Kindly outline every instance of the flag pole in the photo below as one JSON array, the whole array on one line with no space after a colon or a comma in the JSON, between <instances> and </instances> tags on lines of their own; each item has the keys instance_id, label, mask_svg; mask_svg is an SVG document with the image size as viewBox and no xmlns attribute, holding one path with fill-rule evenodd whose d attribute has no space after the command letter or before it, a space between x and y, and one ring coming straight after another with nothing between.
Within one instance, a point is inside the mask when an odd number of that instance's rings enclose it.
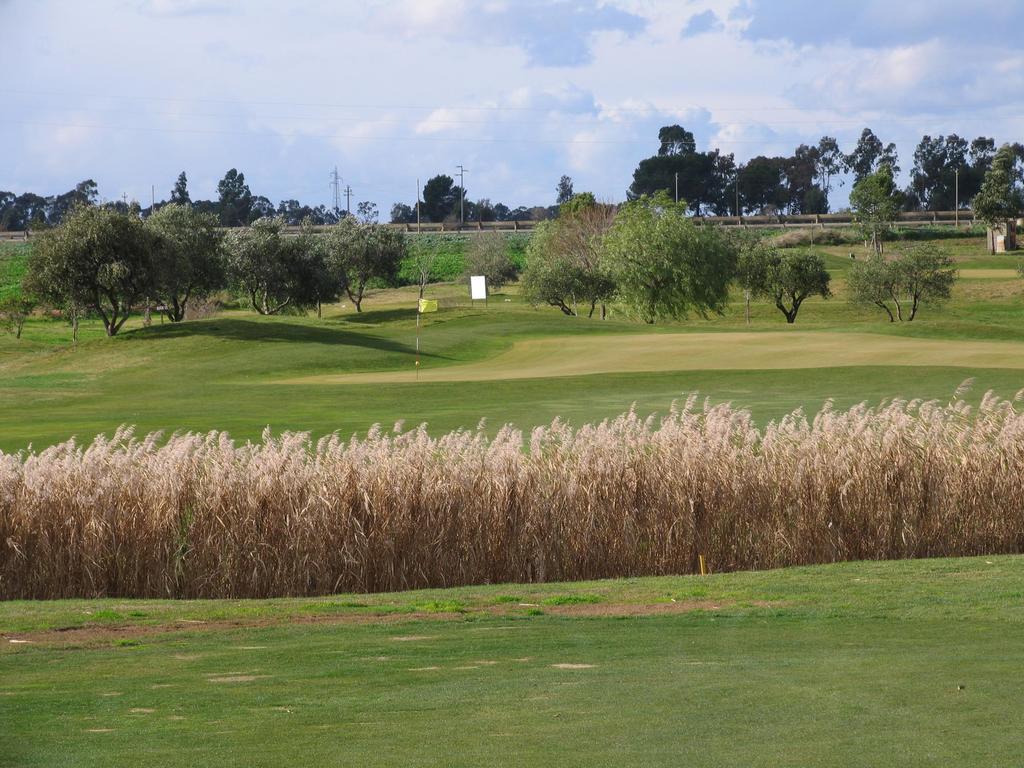
<instances>
[{"instance_id":1,"label":"flag pole","mask_svg":"<svg viewBox=\"0 0 1024 768\"><path fill-rule=\"evenodd\" d=\"M418 383L418 377L420 365L420 325L421 307L418 301L417 305L416 322L416 357L415 362L416 380Z\"/></svg>"}]
</instances>

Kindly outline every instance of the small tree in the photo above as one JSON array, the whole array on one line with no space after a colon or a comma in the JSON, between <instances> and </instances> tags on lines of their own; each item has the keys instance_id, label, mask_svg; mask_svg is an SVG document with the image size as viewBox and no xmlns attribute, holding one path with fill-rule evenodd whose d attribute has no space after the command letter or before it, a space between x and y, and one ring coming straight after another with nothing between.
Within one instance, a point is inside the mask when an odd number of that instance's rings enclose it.
<instances>
[{"instance_id":1,"label":"small tree","mask_svg":"<svg viewBox=\"0 0 1024 768\"><path fill-rule=\"evenodd\" d=\"M324 239L324 257L327 268L360 313L367 286L374 280L390 283L395 280L402 259L406 252L406 240L403 233L383 225L371 223L361 224L348 217L332 227Z\"/></svg>"},{"instance_id":2,"label":"small tree","mask_svg":"<svg viewBox=\"0 0 1024 768\"><path fill-rule=\"evenodd\" d=\"M990 234L988 241L990 254L995 252L995 239L991 233L995 229L1018 217L1024 205L1024 198L1017 184L1017 175L1015 171L1017 155L1012 146L1005 143L997 152L988 171L985 175L980 190L975 196L972 206L974 212L989 228Z\"/></svg>"},{"instance_id":3,"label":"small tree","mask_svg":"<svg viewBox=\"0 0 1024 768\"><path fill-rule=\"evenodd\" d=\"M14 335L16 339L20 339L25 323L30 315L36 309L37 303L30 295L24 293L20 294L10 294L0 299L0 328Z\"/></svg>"},{"instance_id":4,"label":"small tree","mask_svg":"<svg viewBox=\"0 0 1024 768\"><path fill-rule=\"evenodd\" d=\"M256 220L248 229L229 232L226 243L228 282L248 298L253 309L262 315L275 315L288 308L294 309L315 304L315 290L309 278L310 272L302 262L306 255L305 244L301 238L288 239L282 234L284 226L282 219L266 217Z\"/></svg>"},{"instance_id":5,"label":"small tree","mask_svg":"<svg viewBox=\"0 0 1024 768\"><path fill-rule=\"evenodd\" d=\"M146 226L157 238L154 260L154 291L166 307L165 314L172 323L184 320L189 299L194 295L205 295L224 287L226 283L223 249L223 238L218 230L217 216L198 212L192 206L173 203L164 206L146 221Z\"/></svg>"},{"instance_id":6,"label":"small tree","mask_svg":"<svg viewBox=\"0 0 1024 768\"><path fill-rule=\"evenodd\" d=\"M890 321L913 321L923 303L939 303L949 299L957 277L957 271L951 258L937 250L933 245L924 244L906 249L896 258L888 261L877 255L866 261L855 264L849 273L848 286L852 301L877 306L886 312Z\"/></svg>"},{"instance_id":7,"label":"small tree","mask_svg":"<svg viewBox=\"0 0 1024 768\"><path fill-rule=\"evenodd\" d=\"M118 212L110 207L76 207L60 226L44 232L37 240L28 264L27 287L31 293L56 306L92 309L101 317L107 336L111 337L117 334L129 316L132 306L141 298L151 294L153 286L153 257L155 238L135 214Z\"/></svg>"},{"instance_id":8,"label":"small tree","mask_svg":"<svg viewBox=\"0 0 1024 768\"><path fill-rule=\"evenodd\" d=\"M485 275L488 292L495 292L518 277L518 269L509 257L507 237L497 231L474 236L466 256L465 275Z\"/></svg>"},{"instance_id":9,"label":"small tree","mask_svg":"<svg viewBox=\"0 0 1024 768\"><path fill-rule=\"evenodd\" d=\"M892 168L887 164L882 164L878 170L863 177L852 189L850 195L850 205L854 212L856 220L869 240L876 255L882 255L882 237L899 215L902 205L902 199L894 181Z\"/></svg>"},{"instance_id":10,"label":"small tree","mask_svg":"<svg viewBox=\"0 0 1024 768\"><path fill-rule=\"evenodd\" d=\"M710 312L721 312L727 302L729 285L735 273L737 254L734 244L717 228L709 226L698 227L686 215L687 204L683 201L676 203L664 192L652 196L645 195L624 205L617 214L613 225L603 240L605 257L616 282L619 297L646 322L652 323L659 318L683 318L690 310L705 315Z\"/></svg>"},{"instance_id":11,"label":"small tree","mask_svg":"<svg viewBox=\"0 0 1024 768\"><path fill-rule=\"evenodd\" d=\"M788 252L783 255L776 248L763 244L757 244L745 252L740 258L737 272L741 286L755 296L765 297L771 300L790 324L795 323L800 307L807 298L816 295L826 299L830 297L830 276L821 257L814 254L803 252Z\"/></svg>"}]
</instances>

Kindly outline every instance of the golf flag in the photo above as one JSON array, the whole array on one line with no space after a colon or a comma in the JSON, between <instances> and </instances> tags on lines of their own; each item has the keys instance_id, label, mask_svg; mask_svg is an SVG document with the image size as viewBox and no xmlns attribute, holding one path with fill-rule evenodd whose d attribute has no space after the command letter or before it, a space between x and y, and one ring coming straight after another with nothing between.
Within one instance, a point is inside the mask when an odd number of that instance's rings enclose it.
<instances>
[{"instance_id":1,"label":"golf flag","mask_svg":"<svg viewBox=\"0 0 1024 768\"><path fill-rule=\"evenodd\" d=\"M436 300L419 299L418 311L422 313L438 312L438 301Z\"/></svg>"}]
</instances>

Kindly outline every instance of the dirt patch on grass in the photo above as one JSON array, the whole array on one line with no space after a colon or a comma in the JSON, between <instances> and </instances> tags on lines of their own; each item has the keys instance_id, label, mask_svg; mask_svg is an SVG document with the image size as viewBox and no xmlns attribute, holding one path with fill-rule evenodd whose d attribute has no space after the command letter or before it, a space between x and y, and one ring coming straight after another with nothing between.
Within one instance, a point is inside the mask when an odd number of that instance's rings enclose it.
<instances>
[{"instance_id":1,"label":"dirt patch on grass","mask_svg":"<svg viewBox=\"0 0 1024 768\"><path fill-rule=\"evenodd\" d=\"M465 608L459 613L424 611L405 612L390 610L380 612L364 611L360 613L288 615L252 619L212 620L184 625L180 619L157 625L88 625L50 630L19 636L32 642L66 648L107 646L121 644L126 640L148 638L177 633L191 634L240 629L256 629L300 625L391 625L421 622L458 621L483 617L524 619L524 611L516 605L499 604ZM584 602L543 606L543 615L565 617L634 617L657 616L704 611L711 612L735 607L734 601L696 600L680 600L673 602L622 603ZM437 638L429 635L410 634L391 637L395 642L423 642ZM777 607L780 603L753 601L748 604L758 608ZM174 654L173 658L184 661L198 659L196 654ZM483 628L477 627L472 631L523 628L518 626ZM265 646L235 646L239 650L262 650Z\"/></svg>"},{"instance_id":2,"label":"dirt patch on grass","mask_svg":"<svg viewBox=\"0 0 1024 768\"><path fill-rule=\"evenodd\" d=\"M245 683L268 678L268 675L248 675L237 674L206 678L208 682L221 684L224 683Z\"/></svg>"},{"instance_id":3,"label":"dirt patch on grass","mask_svg":"<svg viewBox=\"0 0 1024 768\"><path fill-rule=\"evenodd\" d=\"M582 603L567 605L547 606L544 611L550 615L578 617L638 617L688 613L698 611L717 611L732 605L731 601L685 600L665 603L634 604L630 603Z\"/></svg>"},{"instance_id":4,"label":"dirt patch on grass","mask_svg":"<svg viewBox=\"0 0 1024 768\"><path fill-rule=\"evenodd\" d=\"M570 670L578 670L594 668L597 665L584 663L558 663L550 665L550 666L557 669Z\"/></svg>"}]
</instances>

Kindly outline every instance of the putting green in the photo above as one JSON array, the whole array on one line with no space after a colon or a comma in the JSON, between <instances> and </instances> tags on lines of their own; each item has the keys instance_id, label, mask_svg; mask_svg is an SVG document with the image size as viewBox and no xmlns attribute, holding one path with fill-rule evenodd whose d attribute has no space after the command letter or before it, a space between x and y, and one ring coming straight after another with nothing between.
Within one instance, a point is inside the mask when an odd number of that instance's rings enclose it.
<instances>
[{"instance_id":1,"label":"putting green","mask_svg":"<svg viewBox=\"0 0 1024 768\"><path fill-rule=\"evenodd\" d=\"M794 369L852 366L928 366L1024 369L1024 344L1017 342L926 339L875 334L802 331L769 332L638 334L591 337L557 337L518 341L508 350L488 360L461 365L438 367L421 366L418 380L426 382L480 381L561 377L604 373L708 370ZM344 374L327 374L289 379L283 383L320 383L353 384L411 382L417 378L412 365L406 370Z\"/></svg>"}]
</instances>

